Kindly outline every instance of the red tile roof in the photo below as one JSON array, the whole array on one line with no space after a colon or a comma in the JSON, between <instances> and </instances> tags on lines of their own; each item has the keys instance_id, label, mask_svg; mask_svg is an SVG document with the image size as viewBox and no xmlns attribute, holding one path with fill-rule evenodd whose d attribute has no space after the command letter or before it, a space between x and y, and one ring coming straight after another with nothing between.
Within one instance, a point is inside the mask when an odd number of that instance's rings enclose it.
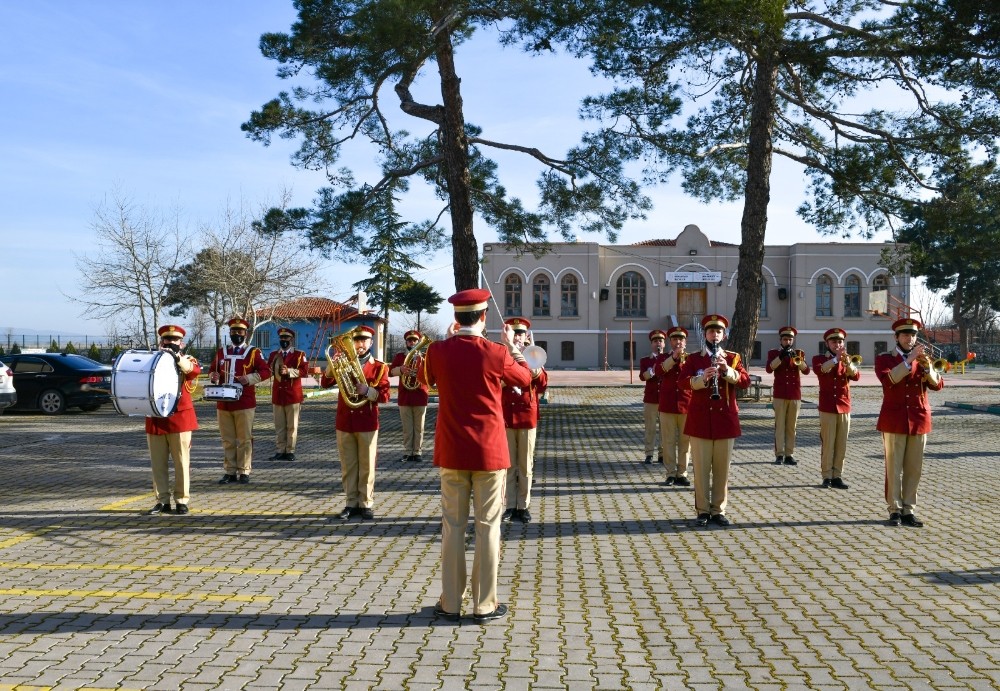
<instances>
[{"instance_id":1,"label":"red tile roof","mask_svg":"<svg viewBox=\"0 0 1000 691\"><path fill-rule=\"evenodd\" d=\"M338 318L342 321L351 319L360 316L355 306L320 297L303 297L273 307L273 318L277 320L288 321L311 319L333 319ZM382 320L377 314L364 315L380 321ZM270 309L260 310L266 314Z\"/></svg>"}]
</instances>

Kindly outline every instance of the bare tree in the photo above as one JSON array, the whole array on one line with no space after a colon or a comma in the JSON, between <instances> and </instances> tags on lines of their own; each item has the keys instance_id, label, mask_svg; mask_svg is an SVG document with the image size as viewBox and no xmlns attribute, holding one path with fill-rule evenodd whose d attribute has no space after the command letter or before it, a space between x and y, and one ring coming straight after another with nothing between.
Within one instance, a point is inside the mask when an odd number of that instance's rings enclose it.
<instances>
[{"instance_id":1,"label":"bare tree","mask_svg":"<svg viewBox=\"0 0 1000 691\"><path fill-rule=\"evenodd\" d=\"M80 274L79 291L66 297L84 306L81 315L134 324L135 335L147 348L151 347L151 337L157 331L169 280L174 271L190 258L190 237L181 227L179 211L165 213L138 205L120 190L115 190L96 208L92 227L96 236L96 248L92 255L76 255L76 264Z\"/></svg>"},{"instance_id":2,"label":"bare tree","mask_svg":"<svg viewBox=\"0 0 1000 691\"><path fill-rule=\"evenodd\" d=\"M302 297L316 294L326 286L319 273L320 259L288 239L287 235L262 233L254 227L254 219L244 199L237 205L227 204L218 221L203 228L203 248L194 256L189 264L180 268L166 303L175 307L170 314L180 315L199 310L214 322L217 346L221 341L222 327L231 316L238 315L251 322L251 331L273 319L275 310L280 304Z\"/></svg>"},{"instance_id":3,"label":"bare tree","mask_svg":"<svg viewBox=\"0 0 1000 691\"><path fill-rule=\"evenodd\" d=\"M909 303L922 317L925 328L938 328L949 327L952 322L950 311L940 294L928 288L924 280L919 280L911 284L909 295Z\"/></svg>"}]
</instances>

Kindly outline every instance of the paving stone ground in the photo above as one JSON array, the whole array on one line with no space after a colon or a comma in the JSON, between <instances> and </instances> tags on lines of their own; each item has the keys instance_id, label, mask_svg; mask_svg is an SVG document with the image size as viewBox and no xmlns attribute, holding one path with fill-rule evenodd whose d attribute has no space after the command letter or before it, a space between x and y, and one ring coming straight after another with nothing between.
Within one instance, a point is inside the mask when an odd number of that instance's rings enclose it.
<instances>
[{"instance_id":1,"label":"paving stone ground","mask_svg":"<svg viewBox=\"0 0 1000 691\"><path fill-rule=\"evenodd\" d=\"M949 387L934 396L935 426L928 446L918 510L925 529L886 527L881 447L875 424L881 395L877 388L857 387L846 475L850 491L821 490L815 389L806 391L796 467L773 466L771 411L765 402L742 403L742 430L732 471L728 529L694 527L691 489L664 487L661 465L643 465L641 405L638 386L555 386L542 413L530 523L505 526L499 589L512 614L501 620L477 626L468 615L458 624L435 619L432 610L439 592L439 482L432 464L401 463L399 420L393 405L383 408L374 521L342 523L330 517L343 506L333 430L334 398L316 397L305 404L297 462L274 462L270 405L258 408L253 482L220 487L220 445L211 404L197 406L202 428L194 435L191 515L141 516L154 502L141 418L122 418L109 409L55 417L6 413L0 423L0 689L674 689L996 689L1000 683L1000 418L980 410L945 407L944 401L981 405L1000 403L1000 374L979 371L983 386ZM427 428L432 431L438 409L430 407Z\"/></svg>"}]
</instances>

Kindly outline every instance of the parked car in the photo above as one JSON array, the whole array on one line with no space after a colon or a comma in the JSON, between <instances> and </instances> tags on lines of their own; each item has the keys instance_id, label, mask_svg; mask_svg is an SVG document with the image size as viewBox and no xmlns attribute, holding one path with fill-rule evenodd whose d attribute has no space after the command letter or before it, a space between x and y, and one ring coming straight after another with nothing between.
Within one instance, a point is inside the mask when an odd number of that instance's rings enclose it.
<instances>
[{"instance_id":1,"label":"parked car","mask_svg":"<svg viewBox=\"0 0 1000 691\"><path fill-rule=\"evenodd\" d=\"M4 362L0 361L0 411L15 404L17 400L17 394L14 386L12 370Z\"/></svg>"},{"instance_id":2,"label":"parked car","mask_svg":"<svg viewBox=\"0 0 1000 691\"><path fill-rule=\"evenodd\" d=\"M85 411L95 411L103 404L111 402L111 380L112 368L81 355L57 353L24 353L6 356L4 360L13 374L13 381L17 396L17 402L13 409L36 409L51 415L64 413L68 407L78 407Z\"/></svg>"}]
</instances>

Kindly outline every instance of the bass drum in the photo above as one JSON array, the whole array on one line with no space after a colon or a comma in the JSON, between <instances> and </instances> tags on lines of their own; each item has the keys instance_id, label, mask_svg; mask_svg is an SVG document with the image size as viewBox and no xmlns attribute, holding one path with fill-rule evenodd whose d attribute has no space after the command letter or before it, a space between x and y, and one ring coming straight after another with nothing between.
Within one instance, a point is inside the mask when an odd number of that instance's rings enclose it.
<instances>
[{"instance_id":1,"label":"bass drum","mask_svg":"<svg viewBox=\"0 0 1000 691\"><path fill-rule=\"evenodd\" d=\"M112 400L117 411L122 415L135 416L167 417L174 412L179 401L181 392L181 376L173 356L165 351L141 351L129 350L120 354L113 365L111 379Z\"/></svg>"}]
</instances>

